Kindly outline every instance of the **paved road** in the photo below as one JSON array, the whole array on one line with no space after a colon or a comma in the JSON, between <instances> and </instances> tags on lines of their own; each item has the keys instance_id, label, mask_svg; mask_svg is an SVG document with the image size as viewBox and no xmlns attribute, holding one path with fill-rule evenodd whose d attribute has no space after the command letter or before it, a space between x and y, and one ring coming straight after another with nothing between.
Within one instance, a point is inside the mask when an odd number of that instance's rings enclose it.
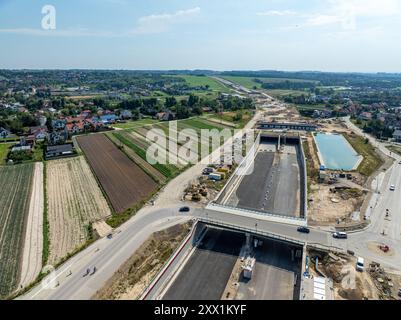
<instances>
[{"instance_id":1,"label":"paved road","mask_svg":"<svg viewBox=\"0 0 401 320\"><path fill-rule=\"evenodd\" d=\"M224 231L220 229L209 229L205 235L200 246L196 248L189 260L168 289L166 293L163 297L164 300L219 300L222 296L245 239L244 234L234 232Z\"/></svg>"},{"instance_id":2,"label":"paved road","mask_svg":"<svg viewBox=\"0 0 401 320\"><path fill-rule=\"evenodd\" d=\"M372 189L376 191L370 204L372 208L367 211L371 222L366 231L378 235L382 235L383 231L385 235L384 239L389 239L398 241L401 240L401 197L399 197L401 189L401 166L398 161L401 161L401 157L391 152L385 147L389 143L382 143L370 136L363 133L361 129L357 127L347 118L345 118L347 125L353 130L359 134L364 136L370 140L371 144L380 150L380 151L396 160L392 166L387 171L387 172L379 176L372 184ZM395 191L390 190L391 185L396 187ZM389 209L389 216L386 218L386 209Z\"/></svg>"},{"instance_id":3,"label":"paved road","mask_svg":"<svg viewBox=\"0 0 401 320\"><path fill-rule=\"evenodd\" d=\"M113 239L101 239L75 256L57 270L57 278L52 282L60 285L53 289L45 288L39 285L20 298L27 299L89 299L136 249L154 232L185 221L191 217L178 214L177 208L179 201L177 197L180 191L193 176L193 171L200 168L196 166L178 177L176 181L168 186L156 203L157 207L148 207L143 209L133 218L116 230L117 233ZM310 243L315 243L352 250L357 254L391 267L401 269L401 237L400 233L401 211L401 199L397 196L401 188L401 166L397 162L383 177L380 189L381 193L377 195L377 203L372 210L370 218L372 222L367 230L351 234L348 240L337 240L332 238L330 233L323 230L313 229L310 234L301 234L297 232L295 226L271 222L260 219L254 219L249 217L198 209L193 210L192 216L215 221L219 221L257 231L262 230L267 233ZM384 242L392 248L391 254L386 256L372 249L371 244L375 242ZM86 269L95 266L99 270L92 276L83 278L82 276ZM374 145L384 152L390 154L382 144L369 137ZM390 221L385 221L385 208L390 208ZM389 192L389 184L395 184L396 192ZM387 235L380 235L384 226ZM401 157L393 155L398 161ZM73 273L68 276L70 269ZM358 128L353 129L358 132Z\"/></svg>"},{"instance_id":4,"label":"paved road","mask_svg":"<svg viewBox=\"0 0 401 320\"><path fill-rule=\"evenodd\" d=\"M112 239L103 238L98 241L72 258L57 269L56 277L48 288L43 288L41 284L20 298L24 299L88 299L117 271L121 264L127 260L152 233L186 221L191 217L179 215L177 208L165 208L152 210L148 208L115 231L116 232ZM87 268L91 268L96 265L97 270L94 275L83 277ZM53 288L58 281L59 286ZM72 271L71 275L68 274Z\"/></svg>"}]
</instances>

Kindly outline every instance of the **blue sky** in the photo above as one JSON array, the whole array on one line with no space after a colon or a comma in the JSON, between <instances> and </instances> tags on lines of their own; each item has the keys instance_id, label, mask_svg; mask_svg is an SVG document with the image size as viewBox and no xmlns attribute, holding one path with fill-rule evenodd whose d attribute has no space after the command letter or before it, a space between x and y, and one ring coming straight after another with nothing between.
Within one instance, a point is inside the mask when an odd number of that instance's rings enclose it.
<instances>
[{"instance_id":1,"label":"blue sky","mask_svg":"<svg viewBox=\"0 0 401 320\"><path fill-rule=\"evenodd\" d=\"M0 0L0 68L63 68L134 69L180 69L255 70L269 69L288 70L354 71L369 72L401 72L401 0L191 0ZM56 30L43 30L41 24L43 16L42 11L43 5L53 5L56 10Z\"/></svg>"}]
</instances>

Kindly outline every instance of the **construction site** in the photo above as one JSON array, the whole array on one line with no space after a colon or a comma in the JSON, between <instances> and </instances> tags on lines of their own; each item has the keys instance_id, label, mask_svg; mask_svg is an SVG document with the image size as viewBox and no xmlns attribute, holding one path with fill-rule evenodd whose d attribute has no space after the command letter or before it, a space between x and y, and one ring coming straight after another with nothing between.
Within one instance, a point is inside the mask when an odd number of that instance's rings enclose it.
<instances>
[{"instance_id":1,"label":"construction site","mask_svg":"<svg viewBox=\"0 0 401 320\"><path fill-rule=\"evenodd\" d=\"M171 277L167 277L161 281L149 297L166 300L299 300L300 294L303 248L302 246L261 236L212 226L200 224L197 229L202 229L200 238L194 240L191 247L187 249L189 253L175 268L170 268Z\"/></svg>"},{"instance_id":2,"label":"construction site","mask_svg":"<svg viewBox=\"0 0 401 320\"><path fill-rule=\"evenodd\" d=\"M270 133L262 133L257 142L256 151L254 155L253 170L247 175L234 174L225 187L216 198L215 203L232 208L237 208L241 210L257 211L258 213L268 215L276 215L288 217L306 219L306 178L305 159L302 147L300 135L286 133L282 134Z\"/></svg>"}]
</instances>

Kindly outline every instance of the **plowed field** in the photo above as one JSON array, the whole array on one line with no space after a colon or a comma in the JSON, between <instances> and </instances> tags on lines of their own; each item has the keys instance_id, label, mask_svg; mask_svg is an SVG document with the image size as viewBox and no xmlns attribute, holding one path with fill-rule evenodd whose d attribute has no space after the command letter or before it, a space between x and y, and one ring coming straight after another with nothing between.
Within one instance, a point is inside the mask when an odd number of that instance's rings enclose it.
<instances>
[{"instance_id":1,"label":"plowed field","mask_svg":"<svg viewBox=\"0 0 401 320\"><path fill-rule=\"evenodd\" d=\"M118 213L122 212L129 208L134 206L147 197L157 189L157 183L151 178L137 165L132 161L110 141L107 137L102 134L97 134L79 137L78 141L108 198L114 209Z\"/></svg>"}]
</instances>

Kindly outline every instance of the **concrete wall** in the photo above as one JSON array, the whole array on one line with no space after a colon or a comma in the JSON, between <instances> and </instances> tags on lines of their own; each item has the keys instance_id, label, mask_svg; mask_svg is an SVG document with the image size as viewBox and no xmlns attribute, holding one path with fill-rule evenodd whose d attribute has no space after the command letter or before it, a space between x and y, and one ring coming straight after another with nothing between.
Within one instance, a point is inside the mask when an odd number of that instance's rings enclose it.
<instances>
[{"instance_id":1,"label":"concrete wall","mask_svg":"<svg viewBox=\"0 0 401 320\"><path fill-rule=\"evenodd\" d=\"M262 217L271 221L297 225L302 226L306 226L308 213L307 206L307 174L305 156L302 145L302 140L300 135L294 135L286 136L286 141L297 144L298 152L297 151L300 174L300 218L289 217L250 210L228 206L223 203L227 194L234 188L238 186L243 176L238 174L240 167L244 167L246 163L257 155L257 150L260 143L261 139L271 139L279 141L281 135L274 133L259 133L257 138L253 147L253 151L248 154L237 169L232 175L224 187L215 198L212 202L210 202L207 209L237 214L245 216L250 214L257 215L258 219Z\"/></svg>"},{"instance_id":2,"label":"concrete wall","mask_svg":"<svg viewBox=\"0 0 401 320\"><path fill-rule=\"evenodd\" d=\"M274 222L287 224L299 226L307 226L307 221L303 218L294 217L279 215L271 214L263 212L252 210L245 209L212 203L209 203L206 208L209 210L227 213L243 216L256 219L269 221Z\"/></svg>"},{"instance_id":3,"label":"concrete wall","mask_svg":"<svg viewBox=\"0 0 401 320\"><path fill-rule=\"evenodd\" d=\"M170 281L182 264L190 255L196 245L202 238L206 229L206 224L197 221L194 225L191 231L186 238L185 238L177 249L163 267L154 278L150 285L145 289L140 298L140 300L156 300Z\"/></svg>"}]
</instances>

